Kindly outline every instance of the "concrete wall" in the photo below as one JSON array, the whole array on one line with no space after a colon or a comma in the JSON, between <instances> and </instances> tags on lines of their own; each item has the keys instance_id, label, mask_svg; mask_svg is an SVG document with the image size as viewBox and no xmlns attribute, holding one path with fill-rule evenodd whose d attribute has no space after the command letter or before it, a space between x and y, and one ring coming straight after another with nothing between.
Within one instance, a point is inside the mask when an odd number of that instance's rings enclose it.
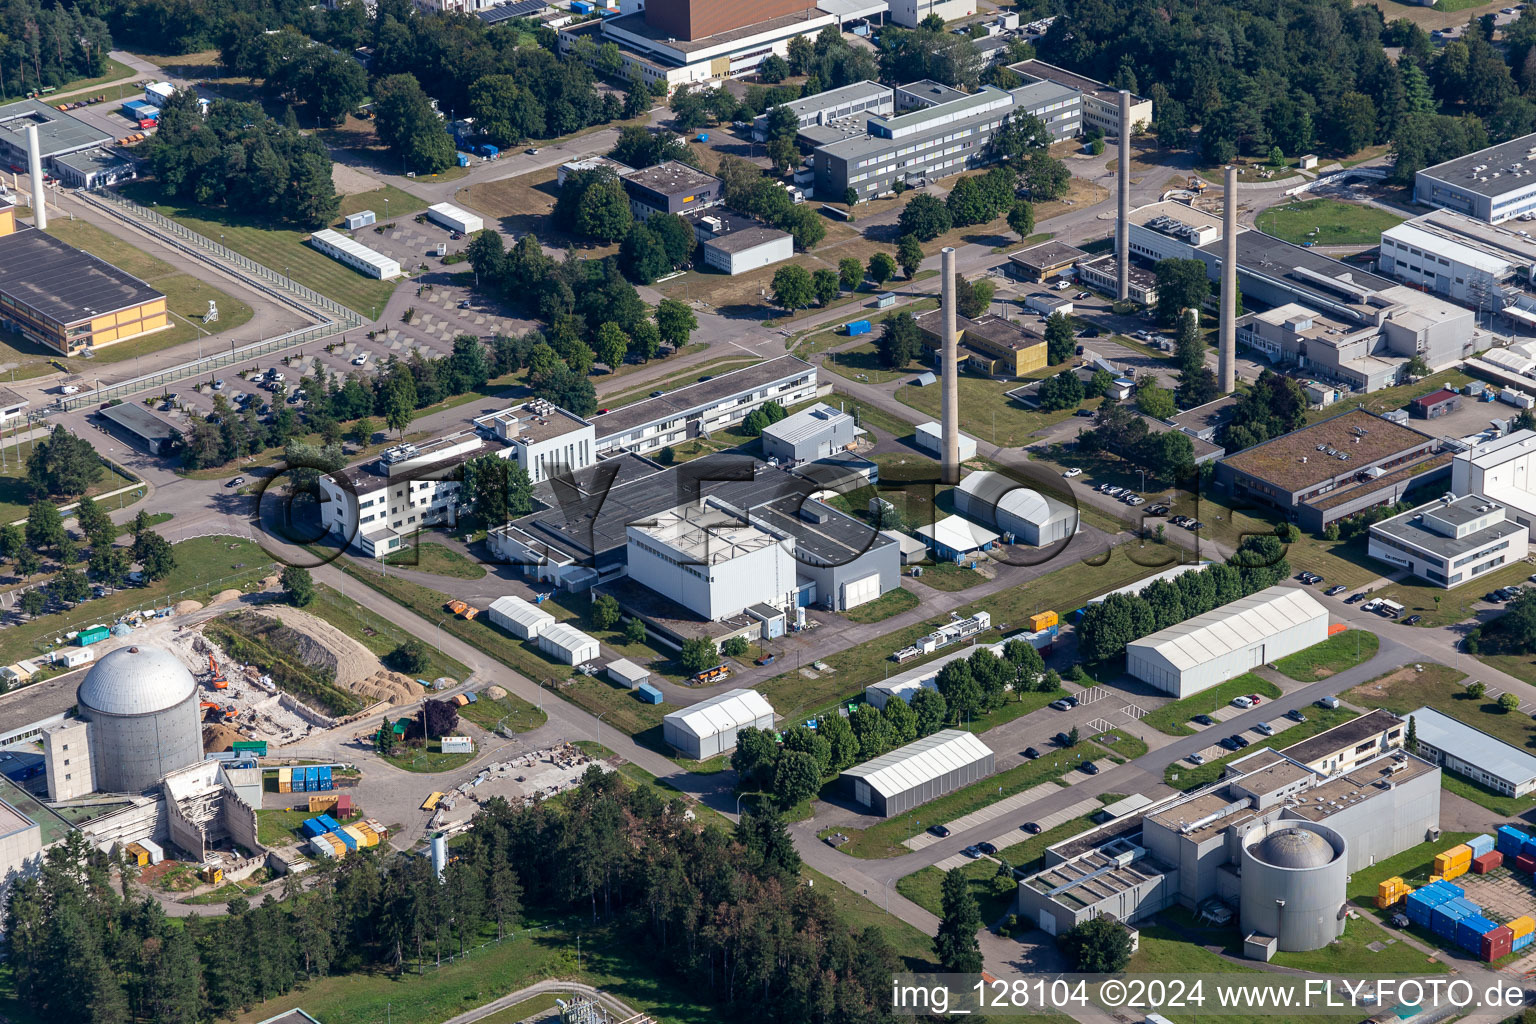
<instances>
[{"instance_id":1,"label":"concrete wall","mask_svg":"<svg viewBox=\"0 0 1536 1024\"><path fill-rule=\"evenodd\" d=\"M90 722L90 746L96 785L104 793L138 793L154 788L168 772L202 760L201 732L196 693L179 704L151 715L122 716L103 713L80 704L80 716Z\"/></svg>"},{"instance_id":2,"label":"concrete wall","mask_svg":"<svg viewBox=\"0 0 1536 1024\"><path fill-rule=\"evenodd\" d=\"M1284 821L1251 830L1245 842L1242 859L1240 913L1242 932L1276 937L1279 951L1302 951L1320 949L1343 934L1345 920L1338 912L1344 904L1348 871L1343 837L1327 826L1311 822ZM1333 847L1336 857L1327 864L1315 867L1293 868L1274 865L1252 854L1252 844L1264 842L1267 834L1295 827L1319 834Z\"/></svg>"}]
</instances>

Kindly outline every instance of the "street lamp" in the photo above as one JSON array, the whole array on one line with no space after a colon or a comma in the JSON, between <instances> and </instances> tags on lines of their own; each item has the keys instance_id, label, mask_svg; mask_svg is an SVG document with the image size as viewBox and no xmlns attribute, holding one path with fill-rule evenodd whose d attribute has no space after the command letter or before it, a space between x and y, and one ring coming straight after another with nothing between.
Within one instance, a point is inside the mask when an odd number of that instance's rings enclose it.
<instances>
[{"instance_id":1,"label":"street lamp","mask_svg":"<svg viewBox=\"0 0 1536 1024\"><path fill-rule=\"evenodd\" d=\"M437 624L436 643L439 655L442 653L441 646L441 626L448 616L444 614Z\"/></svg>"},{"instance_id":2,"label":"street lamp","mask_svg":"<svg viewBox=\"0 0 1536 1024\"><path fill-rule=\"evenodd\" d=\"M612 709L597 716L596 721L596 733L597 737L596 741L599 748L601 748L600 734L601 720L605 715L612 713Z\"/></svg>"}]
</instances>

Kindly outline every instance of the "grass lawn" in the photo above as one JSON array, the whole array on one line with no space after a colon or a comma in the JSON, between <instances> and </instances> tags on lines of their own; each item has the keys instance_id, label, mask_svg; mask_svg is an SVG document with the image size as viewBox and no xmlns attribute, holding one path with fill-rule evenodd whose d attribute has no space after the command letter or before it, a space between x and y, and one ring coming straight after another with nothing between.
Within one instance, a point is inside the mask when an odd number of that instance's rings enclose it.
<instances>
[{"instance_id":1,"label":"grass lawn","mask_svg":"<svg viewBox=\"0 0 1536 1024\"><path fill-rule=\"evenodd\" d=\"M460 717L471 721L490 731L494 731L501 727L513 732L525 732L543 725L547 720L547 714L536 706L511 693L502 698L490 698L485 690L481 690L476 701L459 708Z\"/></svg>"},{"instance_id":2,"label":"grass lawn","mask_svg":"<svg viewBox=\"0 0 1536 1024\"><path fill-rule=\"evenodd\" d=\"M809 714L861 694L864 687L899 670L890 655L951 620L946 615L915 624L824 658L832 671L821 672L808 667L781 673L756 687L776 706L805 708ZM1107 564L1089 571L1078 565L1068 566L1042 576L1025 585L1004 590L958 610L962 617L984 609L991 614L997 635L985 634L980 638L990 642L1024 627L1027 615L1054 609L1064 617L1096 595L1152 575L1157 569L1137 565L1128 558L1112 555ZM922 663L916 659L898 668L904 670ZM934 657L947 652L948 648L935 653Z\"/></svg>"},{"instance_id":3,"label":"grass lawn","mask_svg":"<svg viewBox=\"0 0 1536 1024\"><path fill-rule=\"evenodd\" d=\"M1442 777L1442 788L1482 806L1502 816L1512 818L1518 817L1536 806L1536 795L1512 797L1499 793L1475 781L1443 770Z\"/></svg>"},{"instance_id":4,"label":"grass lawn","mask_svg":"<svg viewBox=\"0 0 1536 1024\"><path fill-rule=\"evenodd\" d=\"M121 186L123 193L135 201L179 221L208 238L218 241L277 272L283 273L367 317L376 309L382 309L395 287L395 283L369 278L304 244L308 231L273 224L270 218L221 208L204 207L180 200L163 200L158 184L142 180ZM375 198L380 203L378 212L382 214L382 190L349 197L360 208L371 208ZM392 195L389 216L395 220L415 211L397 209ZM427 205L418 199L413 204L418 211Z\"/></svg>"},{"instance_id":5,"label":"grass lawn","mask_svg":"<svg viewBox=\"0 0 1536 1024\"><path fill-rule=\"evenodd\" d=\"M1259 214L1256 222L1259 230L1299 246L1309 242L1321 245L1374 245L1379 243L1381 232L1402 222L1403 218L1376 207L1323 198L1292 202L1269 208Z\"/></svg>"},{"instance_id":6,"label":"grass lawn","mask_svg":"<svg viewBox=\"0 0 1536 1024\"><path fill-rule=\"evenodd\" d=\"M1379 647L1379 637L1362 629L1351 629L1336 634L1321 643L1275 662L1276 669L1288 677L1302 682L1313 682L1353 667L1374 657Z\"/></svg>"},{"instance_id":7,"label":"grass lawn","mask_svg":"<svg viewBox=\"0 0 1536 1024\"><path fill-rule=\"evenodd\" d=\"M1452 385L1459 387L1471 381L1471 377L1458 370L1444 370L1419 379L1411 383L1383 389L1361 396L1351 396L1348 401L1351 408L1357 404L1366 410L1378 414L1405 408L1414 399ZM1339 415L1341 410L1335 405L1307 412L1307 424Z\"/></svg>"},{"instance_id":8,"label":"grass lawn","mask_svg":"<svg viewBox=\"0 0 1536 1024\"><path fill-rule=\"evenodd\" d=\"M866 829L837 829L850 836L850 842L840 847L841 851L854 857L876 859L901 855L909 852L902 841L918 834L930 826L951 821L1040 783L1058 779L1074 768L1080 759L1081 750L1056 750L934 800L903 814L885 820Z\"/></svg>"},{"instance_id":9,"label":"grass lawn","mask_svg":"<svg viewBox=\"0 0 1536 1024\"><path fill-rule=\"evenodd\" d=\"M110 623L133 611L160 608L187 599L206 601L210 595L226 589L254 590L264 576L277 571L268 554L252 541L230 536L212 535L183 541L173 546L177 566L166 579L143 587L120 590L103 598L90 600L66 612L47 614L6 629L0 645L0 657L7 663L32 656L60 645L66 633L94 623Z\"/></svg>"},{"instance_id":10,"label":"grass lawn","mask_svg":"<svg viewBox=\"0 0 1536 1024\"><path fill-rule=\"evenodd\" d=\"M1323 974L1339 973L1341 962L1350 965L1347 970L1360 973L1395 974L1426 974L1443 973L1448 968L1438 961L1432 961L1417 949L1400 941L1386 944L1393 937L1372 920L1364 918L1347 922L1341 938L1323 948L1300 952L1278 952L1270 963L1295 970ZM1158 920L1182 933L1186 940L1203 947L1221 945L1229 958L1242 958L1242 937L1236 926L1217 927L1203 924L1182 908L1165 912ZM1376 952L1366 948L1373 943L1381 943L1386 947Z\"/></svg>"},{"instance_id":11,"label":"grass lawn","mask_svg":"<svg viewBox=\"0 0 1536 1024\"><path fill-rule=\"evenodd\" d=\"M1004 394L1022 385L1016 381L1000 381L963 373L958 380L960 400L960 424L963 431L980 441L1007 446L1027 445L1034 432L1073 416L1071 409L1047 413L1029 410ZM906 383L895 392L898 400L923 414L924 419L936 420L940 417L941 388L937 386L922 387Z\"/></svg>"},{"instance_id":12,"label":"grass lawn","mask_svg":"<svg viewBox=\"0 0 1536 1024\"><path fill-rule=\"evenodd\" d=\"M530 1018L534 1018L556 1009L556 994L546 994L527 999L481 1019L477 1024L517 1024Z\"/></svg>"},{"instance_id":13,"label":"grass lawn","mask_svg":"<svg viewBox=\"0 0 1536 1024\"><path fill-rule=\"evenodd\" d=\"M910 421L896 418L880 408L868 404L841 392L835 392L839 406L855 417L860 426L879 430L894 438L913 437L915 423L920 419L927 418L914 416Z\"/></svg>"},{"instance_id":14,"label":"grass lawn","mask_svg":"<svg viewBox=\"0 0 1536 1024\"><path fill-rule=\"evenodd\" d=\"M1481 702L1469 697L1461 683L1467 674L1440 664L1424 663L1422 672L1409 665L1357 686L1341 696L1351 703L1370 708L1380 707L1402 716L1420 707L1431 707L1522 749L1531 749L1532 730L1530 718L1505 712L1493 701L1485 698Z\"/></svg>"},{"instance_id":15,"label":"grass lawn","mask_svg":"<svg viewBox=\"0 0 1536 1024\"><path fill-rule=\"evenodd\" d=\"M304 821L317 815L303 808L257 811L258 840L265 845L271 846L282 845L302 840L301 826ZM361 812L357 811L345 818L337 817L335 810L328 812L340 823L345 825L361 818Z\"/></svg>"},{"instance_id":16,"label":"grass lawn","mask_svg":"<svg viewBox=\"0 0 1536 1024\"><path fill-rule=\"evenodd\" d=\"M936 590L948 592L957 592L987 581L988 577L966 565L952 562L941 562L924 568L921 580L923 584ZM978 562L986 556L978 556Z\"/></svg>"},{"instance_id":17,"label":"grass lawn","mask_svg":"<svg viewBox=\"0 0 1536 1024\"><path fill-rule=\"evenodd\" d=\"M1103 732L1092 734L1089 738L1114 755L1125 760L1133 760L1146 754L1149 748L1145 742L1121 729L1116 728Z\"/></svg>"},{"instance_id":18,"label":"grass lawn","mask_svg":"<svg viewBox=\"0 0 1536 1024\"><path fill-rule=\"evenodd\" d=\"M1392 877L1401 877L1407 883L1416 887L1427 884L1435 855L1461 843L1475 833L1444 832L1438 840L1420 844L1375 864L1361 868L1352 873L1347 883L1346 896L1358 906L1382 918L1390 916L1391 911L1377 908L1375 902L1380 882Z\"/></svg>"},{"instance_id":19,"label":"grass lawn","mask_svg":"<svg viewBox=\"0 0 1536 1024\"><path fill-rule=\"evenodd\" d=\"M322 619L351 636L383 660L397 647L412 637L402 629L328 586L318 584L314 600L302 610ZM434 679L446 676L463 682L470 674L468 667L449 656L439 653L432 645L427 644L428 664L421 678Z\"/></svg>"},{"instance_id":20,"label":"grass lawn","mask_svg":"<svg viewBox=\"0 0 1536 1024\"><path fill-rule=\"evenodd\" d=\"M1401 603L1405 607L1404 617L1415 614L1422 616L1421 627L1430 628L1467 621L1474 617L1485 594L1493 590L1527 581L1534 568L1529 558L1521 558L1509 564L1450 590L1434 585L1415 577L1374 589L1372 597L1384 597Z\"/></svg>"},{"instance_id":21,"label":"grass lawn","mask_svg":"<svg viewBox=\"0 0 1536 1024\"><path fill-rule=\"evenodd\" d=\"M484 567L461 553L438 543L424 542L413 547L389 554L384 560L387 564L447 577L470 580L483 578L487 573Z\"/></svg>"},{"instance_id":22,"label":"grass lawn","mask_svg":"<svg viewBox=\"0 0 1536 1024\"><path fill-rule=\"evenodd\" d=\"M877 599L854 608L845 613L845 617L854 622L865 623L880 621L919 606L919 600L913 593L903 588L898 587Z\"/></svg>"},{"instance_id":23,"label":"grass lawn","mask_svg":"<svg viewBox=\"0 0 1536 1024\"><path fill-rule=\"evenodd\" d=\"M452 771L472 761L480 753L455 753L447 754L442 752L440 738L427 741L425 747L406 747L404 753L397 756L386 755L382 758L401 770L422 773L435 773Z\"/></svg>"},{"instance_id":24,"label":"grass lawn","mask_svg":"<svg viewBox=\"0 0 1536 1024\"><path fill-rule=\"evenodd\" d=\"M1012 911L1017 899L1017 885L1011 872L999 875L1000 864L990 859L980 858L954 870L960 871L979 906L981 919L985 925L990 925ZM896 889L899 893L936 915L942 917L942 885L945 873L930 865L897 881Z\"/></svg>"},{"instance_id":25,"label":"grass lawn","mask_svg":"<svg viewBox=\"0 0 1536 1024\"><path fill-rule=\"evenodd\" d=\"M792 354L809 361L814 354L832 350L848 343L850 339L840 325L793 336L786 341L786 349ZM874 327L882 324L886 318L902 311L916 316L920 313L939 308L937 298L922 298L902 304L897 308L873 314L867 317ZM852 376L837 369L829 360L825 365L844 376ZM869 337L868 344L872 347L879 332L875 330ZM913 374L919 371L918 364L914 363L909 369ZM844 352L838 352L838 363L842 363ZM932 276L933 272L926 272L926 276ZM882 368L880 372L891 372Z\"/></svg>"},{"instance_id":26,"label":"grass lawn","mask_svg":"<svg viewBox=\"0 0 1536 1024\"><path fill-rule=\"evenodd\" d=\"M90 78L76 80L62 84L53 92L45 96L36 97L42 102L51 104L57 102L72 93L104 84L135 76L134 69L108 57L105 63L105 69L102 75ZM12 94L8 93L0 94L0 102L12 102L25 99L25 93ZM142 88L134 86L133 96L142 96ZM106 94L110 96L114 95L114 90L108 90ZM70 97L72 102L82 97ZM102 109L112 109L110 104Z\"/></svg>"},{"instance_id":27,"label":"grass lawn","mask_svg":"<svg viewBox=\"0 0 1536 1024\"><path fill-rule=\"evenodd\" d=\"M1295 724L1273 737L1259 737L1248 747L1194 767L1185 761L1174 762L1165 768L1164 782L1174 788L1186 791L1211 783L1220 778L1226 765L1232 761L1266 748L1281 749L1357 717L1357 713L1346 708L1328 709L1310 707L1306 711L1308 722ZM1212 729L1213 734L1221 731L1219 726Z\"/></svg>"},{"instance_id":28,"label":"grass lawn","mask_svg":"<svg viewBox=\"0 0 1536 1024\"><path fill-rule=\"evenodd\" d=\"M1141 722L1171 736L1185 736L1194 734L1197 730L1186 723L1196 715L1207 714L1229 703L1236 697L1252 693L1271 698L1281 696L1281 690L1272 683L1250 672L1211 689L1165 705L1147 714Z\"/></svg>"},{"instance_id":29,"label":"grass lawn","mask_svg":"<svg viewBox=\"0 0 1536 1024\"><path fill-rule=\"evenodd\" d=\"M822 364L829 370L850 380L874 384L884 384L901 378L914 376L925 368L915 363L895 369L886 368L881 364L877 347L873 342L867 342L851 348L831 351Z\"/></svg>"}]
</instances>

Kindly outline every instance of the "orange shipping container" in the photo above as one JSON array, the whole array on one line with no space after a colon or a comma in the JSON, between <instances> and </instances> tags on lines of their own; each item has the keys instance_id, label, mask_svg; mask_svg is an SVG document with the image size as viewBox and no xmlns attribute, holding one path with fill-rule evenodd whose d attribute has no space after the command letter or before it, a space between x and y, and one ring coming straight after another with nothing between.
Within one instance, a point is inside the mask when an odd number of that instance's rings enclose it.
<instances>
[{"instance_id":1,"label":"orange shipping container","mask_svg":"<svg viewBox=\"0 0 1536 1024\"><path fill-rule=\"evenodd\" d=\"M1039 632L1059 624L1059 619L1057 613L1053 611L1047 611L1029 616L1031 632Z\"/></svg>"}]
</instances>

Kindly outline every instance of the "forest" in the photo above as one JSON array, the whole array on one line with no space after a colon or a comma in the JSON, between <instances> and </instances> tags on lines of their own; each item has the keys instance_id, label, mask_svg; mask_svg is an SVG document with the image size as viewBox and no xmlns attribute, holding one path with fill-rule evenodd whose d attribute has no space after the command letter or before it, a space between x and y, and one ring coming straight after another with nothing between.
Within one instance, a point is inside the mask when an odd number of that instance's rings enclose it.
<instances>
[{"instance_id":1,"label":"forest","mask_svg":"<svg viewBox=\"0 0 1536 1024\"><path fill-rule=\"evenodd\" d=\"M439 881L424 858L379 846L337 861L307 892L295 884L255 905L236 898L225 916L168 919L159 903L114 883L112 862L76 833L49 852L38 875L15 882L5 914L17 996L36 1014L57 1024L115 1024L136 1019L165 1024L197 1024L234 1015L329 975L370 971L382 980L518 930L526 915L573 914L622 933L644 964L726 1019L799 1024L873 1024L893 1020L880 998L901 963L877 928L855 934L837 918L831 900L802 880L800 859L780 818L748 814L732 831L695 821L681 798L665 801L658 790L592 767L577 788L553 800L515 809L499 798L488 801Z\"/></svg>"},{"instance_id":2,"label":"forest","mask_svg":"<svg viewBox=\"0 0 1536 1024\"><path fill-rule=\"evenodd\" d=\"M106 21L84 10L43 4L40 0L6 0L0 7L0 96L18 96L47 87L56 87L81 79L104 75L113 44Z\"/></svg>"}]
</instances>

